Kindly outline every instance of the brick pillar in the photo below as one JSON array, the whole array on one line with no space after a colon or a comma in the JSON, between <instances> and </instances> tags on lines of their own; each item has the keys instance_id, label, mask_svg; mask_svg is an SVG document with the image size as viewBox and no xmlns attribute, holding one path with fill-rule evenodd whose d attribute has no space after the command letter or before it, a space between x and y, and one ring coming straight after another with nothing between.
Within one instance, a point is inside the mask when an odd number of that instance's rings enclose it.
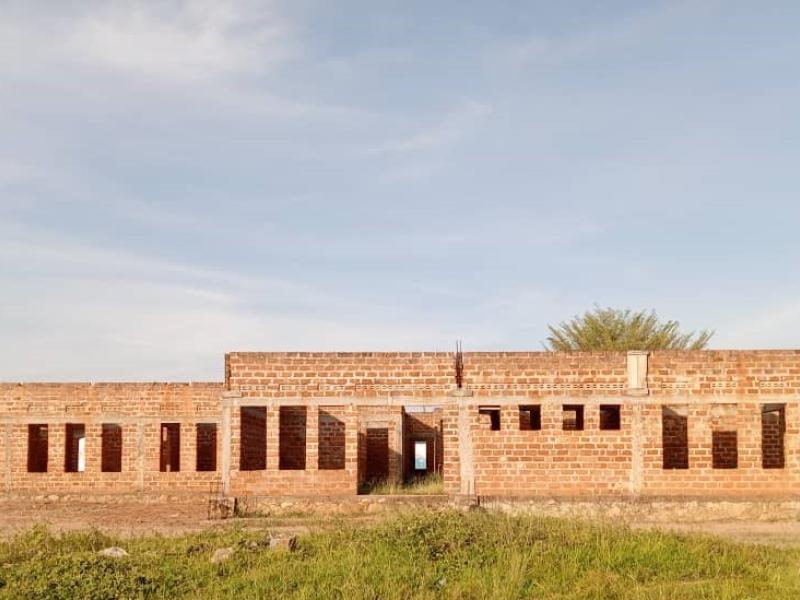
<instances>
[{"instance_id":1,"label":"brick pillar","mask_svg":"<svg viewBox=\"0 0 800 600\"><path fill-rule=\"evenodd\" d=\"M785 402L785 429L784 440L785 468L795 474L800 468L800 424L797 419L800 418L800 406L795 402ZM760 424L760 414L759 416L759 426Z\"/></svg>"},{"instance_id":2,"label":"brick pillar","mask_svg":"<svg viewBox=\"0 0 800 600\"><path fill-rule=\"evenodd\" d=\"M279 471L279 437L280 433L279 412L279 405L271 405L267 407L266 415L267 423L267 430L266 434L267 442L267 471Z\"/></svg>"},{"instance_id":3,"label":"brick pillar","mask_svg":"<svg viewBox=\"0 0 800 600\"><path fill-rule=\"evenodd\" d=\"M146 449L145 444L145 424L141 421L136 422L136 461L137 477L136 488L140 491L144 491L145 465L145 453ZM125 431L123 431L123 436L125 436Z\"/></svg>"},{"instance_id":4,"label":"brick pillar","mask_svg":"<svg viewBox=\"0 0 800 600\"><path fill-rule=\"evenodd\" d=\"M49 423L48 432L48 472L53 473L63 473L65 469L65 445L66 441L65 432L66 422Z\"/></svg>"},{"instance_id":5,"label":"brick pillar","mask_svg":"<svg viewBox=\"0 0 800 600\"><path fill-rule=\"evenodd\" d=\"M358 416L355 405L349 404L346 409L345 422L345 468L349 478L352 483L352 493L357 495L358 489L358 443L359 427Z\"/></svg>"},{"instance_id":6,"label":"brick pillar","mask_svg":"<svg viewBox=\"0 0 800 600\"><path fill-rule=\"evenodd\" d=\"M519 431L519 412L518 405L514 404L502 404L500 407L500 419L501 431Z\"/></svg>"},{"instance_id":7,"label":"brick pillar","mask_svg":"<svg viewBox=\"0 0 800 600\"><path fill-rule=\"evenodd\" d=\"M318 471L319 442L319 407L316 405L310 405L306 407L306 462L305 469L308 471Z\"/></svg>"},{"instance_id":8,"label":"brick pillar","mask_svg":"<svg viewBox=\"0 0 800 600\"><path fill-rule=\"evenodd\" d=\"M443 463L442 467L445 492L449 494L456 494L460 492L461 484L461 472L459 452L459 437L458 420L459 410L457 405L451 402L444 405L442 414L443 428L442 438L443 450Z\"/></svg>"},{"instance_id":9,"label":"brick pillar","mask_svg":"<svg viewBox=\"0 0 800 600\"><path fill-rule=\"evenodd\" d=\"M389 468L389 479L397 483L402 482L403 476L404 433L403 424L404 421L402 408L394 417L394 424L390 428Z\"/></svg>"},{"instance_id":10,"label":"brick pillar","mask_svg":"<svg viewBox=\"0 0 800 600\"><path fill-rule=\"evenodd\" d=\"M85 472L90 473L101 473L102 443L102 425L99 423L86 423L85 428Z\"/></svg>"},{"instance_id":11,"label":"brick pillar","mask_svg":"<svg viewBox=\"0 0 800 600\"><path fill-rule=\"evenodd\" d=\"M5 449L5 467L4 490L7 493L11 491L13 484L13 467L12 444L12 439L13 425L10 423L6 423L4 427Z\"/></svg>"},{"instance_id":12,"label":"brick pillar","mask_svg":"<svg viewBox=\"0 0 800 600\"><path fill-rule=\"evenodd\" d=\"M754 403L743 403L737 405L737 423L738 469L761 469L761 416L759 404Z\"/></svg>"},{"instance_id":13,"label":"brick pillar","mask_svg":"<svg viewBox=\"0 0 800 600\"><path fill-rule=\"evenodd\" d=\"M711 443L712 433L710 407L707 403L703 405L693 405L689 406L688 427L689 465L689 469L712 469L712 454Z\"/></svg>"},{"instance_id":14,"label":"brick pillar","mask_svg":"<svg viewBox=\"0 0 800 600\"><path fill-rule=\"evenodd\" d=\"M541 408L541 426L543 431L560 432L562 429L563 419L561 403L543 402L540 404ZM555 434L560 436L560 433Z\"/></svg>"},{"instance_id":15,"label":"brick pillar","mask_svg":"<svg viewBox=\"0 0 800 600\"><path fill-rule=\"evenodd\" d=\"M220 454L221 458L220 462L221 466L221 479L223 486L223 493L230 494L230 476L232 461L232 454L233 450L232 439L232 399L223 394L222 401L221 429L220 434L221 443Z\"/></svg>"}]
</instances>

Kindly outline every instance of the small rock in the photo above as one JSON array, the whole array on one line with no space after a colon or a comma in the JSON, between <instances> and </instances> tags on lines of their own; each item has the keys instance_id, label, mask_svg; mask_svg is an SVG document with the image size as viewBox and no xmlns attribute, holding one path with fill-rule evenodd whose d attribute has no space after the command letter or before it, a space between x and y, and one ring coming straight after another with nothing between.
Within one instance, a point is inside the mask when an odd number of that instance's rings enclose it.
<instances>
[{"instance_id":1,"label":"small rock","mask_svg":"<svg viewBox=\"0 0 800 600\"><path fill-rule=\"evenodd\" d=\"M269 548L274 550L275 549L281 549L286 550L290 552L295 550L296 544L296 536L292 535L293 536L270 537L269 542Z\"/></svg>"},{"instance_id":2,"label":"small rock","mask_svg":"<svg viewBox=\"0 0 800 600\"><path fill-rule=\"evenodd\" d=\"M128 556L128 552L123 549L119 547L109 547L99 551L98 555L106 557L115 558L119 558Z\"/></svg>"},{"instance_id":3,"label":"small rock","mask_svg":"<svg viewBox=\"0 0 800 600\"><path fill-rule=\"evenodd\" d=\"M210 559L212 563L217 564L224 562L231 558L235 552L235 547L226 547L215 550L215 551Z\"/></svg>"}]
</instances>

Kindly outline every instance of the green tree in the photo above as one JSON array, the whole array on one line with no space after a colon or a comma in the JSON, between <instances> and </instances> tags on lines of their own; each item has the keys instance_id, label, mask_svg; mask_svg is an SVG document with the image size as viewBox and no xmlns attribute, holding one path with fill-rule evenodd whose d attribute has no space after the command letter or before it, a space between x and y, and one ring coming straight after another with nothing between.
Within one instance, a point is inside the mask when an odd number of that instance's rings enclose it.
<instances>
[{"instance_id":1,"label":"green tree","mask_svg":"<svg viewBox=\"0 0 800 600\"><path fill-rule=\"evenodd\" d=\"M638 350L697 350L706 348L714 332L709 330L684 333L680 331L679 323L673 320L661 322L654 311L606 308L597 307L556 326L548 326L550 333L545 347L554 351L615 351Z\"/></svg>"}]
</instances>

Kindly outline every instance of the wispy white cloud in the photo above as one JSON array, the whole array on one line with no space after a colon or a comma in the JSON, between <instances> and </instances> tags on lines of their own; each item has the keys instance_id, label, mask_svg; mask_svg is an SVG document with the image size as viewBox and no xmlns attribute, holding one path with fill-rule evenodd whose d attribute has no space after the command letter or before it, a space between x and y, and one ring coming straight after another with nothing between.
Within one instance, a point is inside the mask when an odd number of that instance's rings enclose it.
<instances>
[{"instance_id":1,"label":"wispy white cloud","mask_svg":"<svg viewBox=\"0 0 800 600\"><path fill-rule=\"evenodd\" d=\"M435 347L442 340L441 325L396 306L371 304L355 293L350 298L302 283L228 271L220 271L91 245L44 232L6 225L0 229L0 270L10 277L0 299L0 330L16 342L0 346L0 380L106 379L117 380L146 378L174 380L191 378L220 379L223 352L236 349L341 350Z\"/></svg>"},{"instance_id":2,"label":"wispy white cloud","mask_svg":"<svg viewBox=\"0 0 800 600\"><path fill-rule=\"evenodd\" d=\"M690 327L716 327L718 345L797 345L797 294L785 280L799 258L793 236L796 126L787 116L798 99L791 77L799 56L790 3L731 10L717 1L605 6L599 11L559 4L542 12L497 6L363 4L353 16L323 3L254 0L29 2L8 0L0 24L0 273L1 378L220 377L222 351L234 349L450 348L452 338L465 337L470 348L539 346L547 322L557 322L596 303L654 307ZM758 269L760 289L772 290L770 306L737 296L736 283ZM447 32L436 26L438 13L449 17Z\"/></svg>"},{"instance_id":3,"label":"wispy white cloud","mask_svg":"<svg viewBox=\"0 0 800 600\"><path fill-rule=\"evenodd\" d=\"M257 2L246 0L186 0L164 3L155 3L132 0L116 1L105 3L87 3L72 11L58 8L43 13L30 6L5 14L3 29L11 38L0 48L6 60L32 57L63 64L75 63L121 71L149 78L164 78L180 81L202 80L249 71L264 71L282 64L300 51L291 23L280 14L273 1Z\"/></svg>"},{"instance_id":4,"label":"wispy white cloud","mask_svg":"<svg viewBox=\"0 0 800 600\"><path fill-rule=\"evenodd\" d=\"M417 131L408 136L381 144L368 150L367 154L379 154L396 155L411 154L443 148L457 143L464 139L476 130L482 120L492 113L492 108L490 104L471 100L467 100L460 103L442 116L435 123L421 128Z\"/></svg>"}]
</instances>

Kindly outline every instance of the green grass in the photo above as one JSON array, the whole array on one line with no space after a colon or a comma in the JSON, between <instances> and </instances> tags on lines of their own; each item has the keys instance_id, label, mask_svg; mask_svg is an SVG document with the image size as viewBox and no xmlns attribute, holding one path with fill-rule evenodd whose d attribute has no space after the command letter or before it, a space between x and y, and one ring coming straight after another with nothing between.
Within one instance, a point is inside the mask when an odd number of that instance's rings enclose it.
<instances>
[{"instance_id":1,"label":"green grass","mask_svg":"<svg viewBox=\"0 0 800 600\"><path fill-rule=\"evenodd\" d=\"M360 493L376 495L440 495L444 493L443 479L441 474L430 474L402 483L396 483L384 481L373 482L365 484Z\"/></svg>"},{"instance_id":2,"label":"green grass","mask_svg":"<svg viewBox=\"0 0 800 600\"><path fill-rule=\"evenodd\" d=\"M338 598L355 599L454 598L796 598L800 597L800 554L795 550L733 544L709 538L690 537L535 517L511 517L477 511L468 513L451 511L395 517L371 528L356 528L344 522L333 522L329 530L301 537L294 553L251 547L261 533L234 528L175 538L151 537L118 541L97 532L70 533L55 537L40 527L0 545L0 598L56 599L155 598ZM237 546L235 557L219 566L208 561L216 547ZM121 559L103 559L95 551L115 543L127 549L131 556Z\"/></svg>"}]
</instances>

